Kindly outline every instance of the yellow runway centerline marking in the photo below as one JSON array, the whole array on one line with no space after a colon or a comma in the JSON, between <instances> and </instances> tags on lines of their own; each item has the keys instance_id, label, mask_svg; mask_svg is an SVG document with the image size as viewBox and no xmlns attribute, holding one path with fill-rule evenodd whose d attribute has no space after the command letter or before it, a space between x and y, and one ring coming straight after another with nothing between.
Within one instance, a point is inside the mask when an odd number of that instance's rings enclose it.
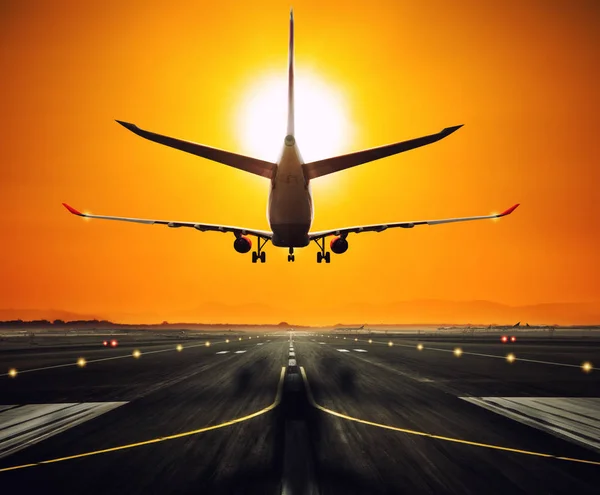
<instances>
[{"instance_id":1,"label":"yellow runway centerline marking","mask_svg":"<svg viewBox=\"0 0 600 495\"><path fill-rule=\"evenodd\" d=\"M105 449L94 451L58 458L27 464L0 468L0 472L4 472L42 465L43 464L49 464L102 454L124 450L166 441L195 435L209 431L219 429L243 422L265 414L278 406L281 400L284 379L286 368L282 367L279 381L275 398L272 404L260 410L245 416L222 423L172 435L152 439Z\"/></svg>"},{"instance_id":2,"label":"yellow runway centerline marking","mask_svg":"<svg viewBox=\"0 0 600 495\"><path fill-rule=\"evenodd\" d=\"M545 453L524 450L496 445L470 441L457 438L438 435L425 432L396 427L357 418L341 413L329 409L317 404L312 393L304 367L300 367L301 374L306 387L309 402L312 406L321 411L336 417L363 424L407 434L426 437L443 441L462 444L477 447L503 451L527 455L588 464L600 466L600 461L571 458Z\"/></svg>"}]
</instances>

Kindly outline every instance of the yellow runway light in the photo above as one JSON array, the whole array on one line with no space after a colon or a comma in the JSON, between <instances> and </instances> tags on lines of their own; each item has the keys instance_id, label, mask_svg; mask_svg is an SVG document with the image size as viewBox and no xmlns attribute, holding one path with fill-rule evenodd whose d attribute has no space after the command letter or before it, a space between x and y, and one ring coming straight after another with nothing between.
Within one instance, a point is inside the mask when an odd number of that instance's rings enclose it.
<instances>
[{"instance_id":1,"label":"yellow runway light","mask_svg":"<svg viewBox=\"0 0 600 495\"><path fill-rule=\"evenodd\" d=\"M206 341L205 345L206 347L210 347L211 343L210 345L210 341Z\"/></svg>"},{"instance_id":2,"label":"yellow runway light","mask_svg":"<svg viewBox=\"0 0 600 495\"><path fill-rule=\"evenodd\" d=\"M77 360L77 365L81 368L85 367L86 366L86 362L85 358L81 357Z\"/></svg>"},{"instance_id":3,"label":"yellow runway light","mask_svg":"<svg viewBox=\"0 0 600 495\"><path fill-rule=\"evenodd\" d=\"M393 346L393 342L389 341L388 344L389 347L392 347Z\"/></svg>"},{"instance_id":4,"label":"yellow runway light","mask_svg":"<svg viewBox=\"0 0 600 495\"><path fill-rule=\"evenodd\" d=\"M460 357L462 354L462 349L457 347L458 348L455 348L453 352L456 357Z\"/></svg>"},{"instance_id":5,"label":"yellow runway light","mask_svg":"<svg viewBox=\"0 0 600 495\"><path fill-rule=\"evenodd\" d=\"M137 349L133 351L132 356L137 359L138 358L141 356L141 352Z\"/></svg>"},{"instance_id":6,"label":"yellow runway light","mask_svg":"<svg viewBox=\"0 0 600 495\"><path fill-rule=\"evenodd\" d=\"M176 346L176 350L179 352L181 352L183 350L183 346L180 344L179 344Z\"/></svg>"},{"instance_id":7,"label":"yellow runway light","mask_svg":"<svg viewBox=\"0 0 600 495\"><path fill-rule=\"evenodd\" d=\"M588 373L592 371L593 367L591 363L589 362L584 362L581 367L582 367L583 372Z\"/></svg>"},{"instance_id":8,"label":"yellow runway light","mask_svg":"<svg viewBox=\"0 0 600 495\"><path fill-rule=\"evenodd\" d=\"M229 339L225 339L227 340L224 342L229 343Z\"/></svg>"},{"instance_id":9,"label":"yellow runway light","mask_svg":"<svg viewBox=\"0 0 600 495\"><path fill-rule=\"evenodd\" d=\"M372 344L372 339L369 339L368 342L370 344Z\"/></svg>"},{"instance_id":10,"label":"yellow runway light","mask_svg":"<svg viewBox=\"0 0 600 495\"><path fill-rule=\"evenodd\" d=\"M419 343L417 346L417 350L422 351L424 347L423 344Z\"/></svg>"},{"instance_id":11,"label":"yellow runway light","mask_svg":"<svg viewBox=\"0 0 600 495\"><path fill-rule=\"evenodd\" d=\"M15 368L11 368L8 373L11 378L15 378L17 375L17 370Z\"/></svg>"},{"instance_id":12,"label":"yellow runway light","mask_svg":"<svg viewBox=\"0 0 600 495\"><path fill-rule=\"evenodd\" d=\"M509 353L506 357L507 362L512 364L516 359L515 355L513 353Z\"/></svg>"}]
</instances>

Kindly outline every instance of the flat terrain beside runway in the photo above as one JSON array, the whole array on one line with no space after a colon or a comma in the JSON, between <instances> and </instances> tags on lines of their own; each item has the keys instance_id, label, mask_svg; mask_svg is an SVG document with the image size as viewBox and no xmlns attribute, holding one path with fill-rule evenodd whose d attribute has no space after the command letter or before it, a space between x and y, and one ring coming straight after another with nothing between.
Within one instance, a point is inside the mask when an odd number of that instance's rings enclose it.
<instances>
[{"instance_id":1,"label":"flat terrain beside runway","mask_svg":"<svg viewBox=\"0 0 600 495\"><path fill-rule=\"evenodd\" d=\"M596 493L600 476L600 452L592 440L598 439L600 370L582 371L583 362L600 363L600 343L594 339L519 338L514 344L502 344L496 336L475 339L459 335L442 337L340 335L294 332L293 339L283 331L278 335L215 335L181 339L158 337L120 336L118 348L106 349L99 342L65 337L44 345L0 346L1 373L17 368L17 376L0 375L0 469L90 453L73 459L0 472L0 484L26 492L42 489L66 493L282 493L361 494L406 493ZM539 454L597 462L591 464L543 456ZM84 368L76 364L80 357L87 359ZM515 360L508 363L506 354L514 354ZM288 371L283 383L282 366Z\"/></svg>"}]
</instances>

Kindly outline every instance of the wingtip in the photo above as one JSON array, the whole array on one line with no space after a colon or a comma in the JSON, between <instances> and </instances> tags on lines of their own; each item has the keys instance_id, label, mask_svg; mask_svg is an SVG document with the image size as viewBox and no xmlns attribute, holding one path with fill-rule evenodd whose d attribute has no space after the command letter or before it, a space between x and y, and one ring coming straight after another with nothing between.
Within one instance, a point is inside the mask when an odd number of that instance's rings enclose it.
<instances>
[{"instance_id":1,"label":"wingtip","mask_svg":"<svg viewBox=\"0 0 600 495\"><path fill-rule=\"evenodd\" d=\"M115 121L121 125L129 130L132 130L137 129L137 126L134 124L122 121L115 119Z\"/></svg>"},{"instance_id":2,"label":"wingtip","mask_svg":"<svg viewBox=\"0 0 600 495\"><path fill-rule=\"evenodd\" d=\"M458 130L459 129L464 126L464 124L460 124L460 125L453 126L445 128L442 130L442 134L447 135L448 135Z\"/></svg>"},{"instance_id":3,"label":"wingtip","mask_svg":"<svg viewBox=\"0 0 600 495\"><path fill-rule=\"evenodd\" d=\"M85 215L76 209L72 207L66 203L62 203L63 206L71 213L78 216L85 216Z\"/></svg>"},{"instance_id":4,"label":"wingtip","mask_svg":"<svg viewBox=\"0 0 600 495\"><path fill-rule=\"evenodd\" d=\"M512 213L520 204L516 204L514 205L498 215L498 217L500 217L508 215Z\"/></svg>"}]
</instances>

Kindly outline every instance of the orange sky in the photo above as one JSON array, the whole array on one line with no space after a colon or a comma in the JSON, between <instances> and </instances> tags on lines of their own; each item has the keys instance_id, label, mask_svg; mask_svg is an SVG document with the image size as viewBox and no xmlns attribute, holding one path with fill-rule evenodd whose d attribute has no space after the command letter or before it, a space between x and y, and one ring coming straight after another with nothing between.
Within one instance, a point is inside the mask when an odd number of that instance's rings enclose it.
<instances>
[{"instance_id":1,"label":"orange sky","mask_svg":"<svg viewBox=\"0 0 600 495\"><path fill-rule=\"evenodd\" d=\"M418 299L487 300L510 305L564 302L600 303L598 116L599 34L600 7L592 1L425 2L376 1L360 2L295 1L297 73L309 66L343 93L356 133L344 152L396 142L462 123L466 126L439 143L343 172L314 186L316 230L355 224L485 214L520 202L522 206L508 219L351 236L348 254L333 257L331 265L315 264L316 245L297 252L295 264L287 263L287 252L267 245L268 263L255 265L232 249L233 236L160 227L83 220L67 214L61 201L95 213L220 223L268 229L265 215L268 184L264 179L145 141L114 123L115 118L137 123L144 128L243 153L235 114L245 89L274 66L286 70L288 1L234 2L19 1L2 2L0 17L0 100L2 108L0 162L0 308L52 308L128 321L175 320L213 304L233 306L210 318L231 321L229 311L246 311L253 322L286 319L285 308L306 307L304 323L333 323L345 319L336 308L362 303L365 321L385 322L391 302ZM457 320L469 321L469 314L456 314Z\"/></svg>"}]
</instances>

